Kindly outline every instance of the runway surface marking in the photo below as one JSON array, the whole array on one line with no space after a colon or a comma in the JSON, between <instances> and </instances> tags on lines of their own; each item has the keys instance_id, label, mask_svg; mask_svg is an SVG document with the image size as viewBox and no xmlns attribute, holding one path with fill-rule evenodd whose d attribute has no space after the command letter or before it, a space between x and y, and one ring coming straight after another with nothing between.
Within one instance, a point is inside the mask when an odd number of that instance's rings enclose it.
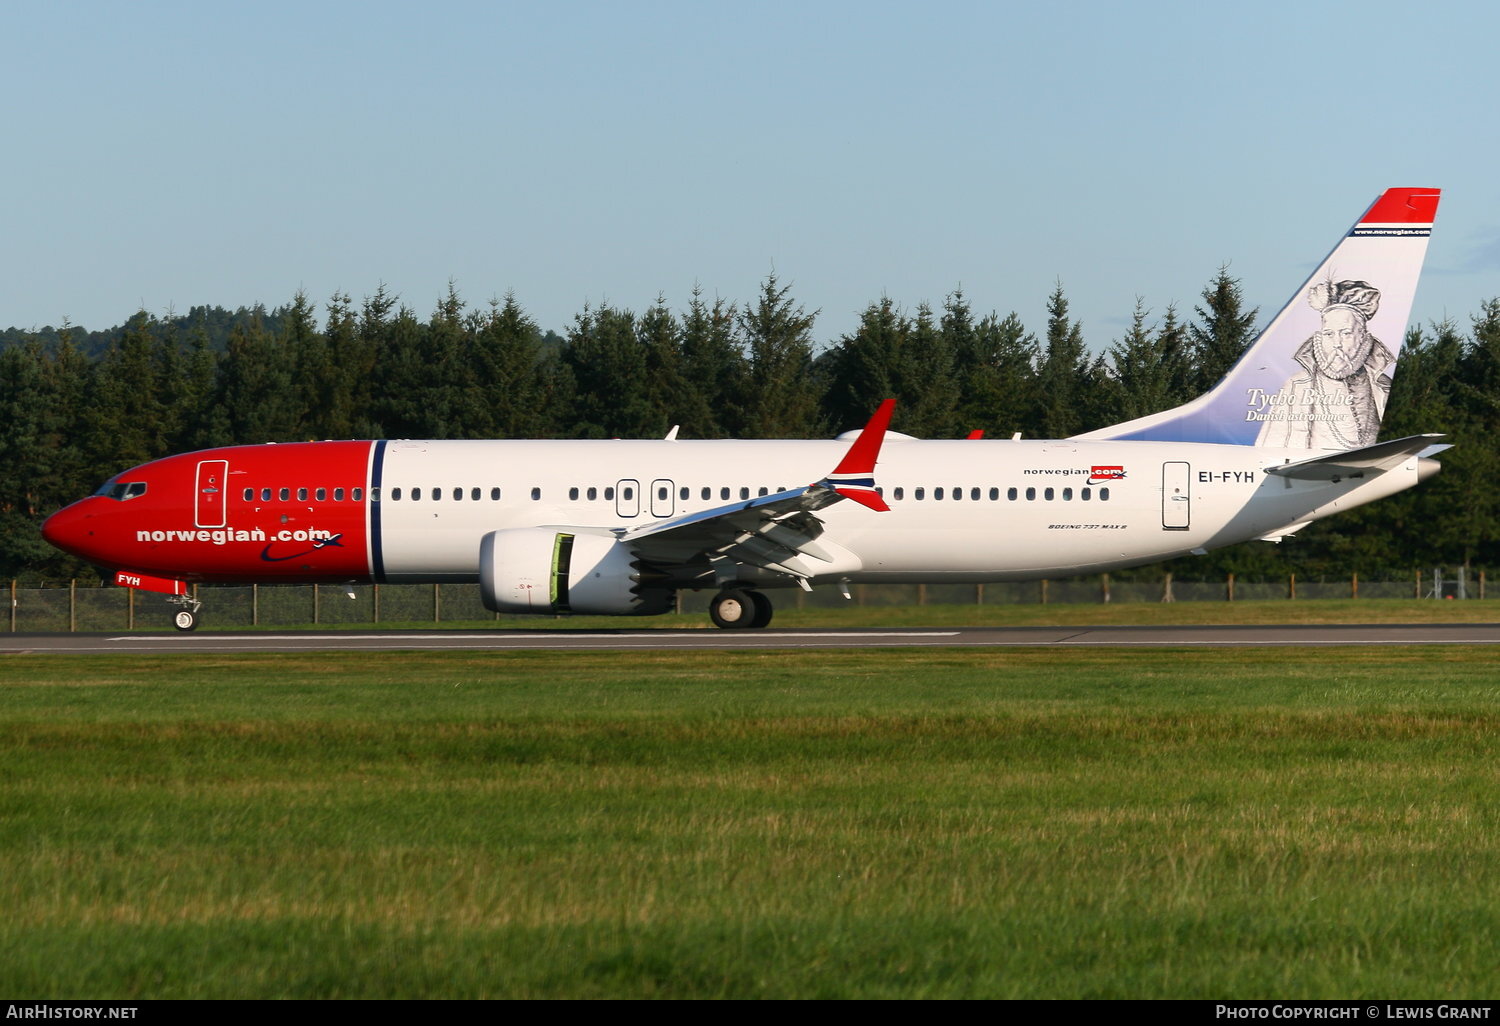
<instances>
[{"instance_id":1,"label":"runway surface marking","mask_svg":"<svg viewBox=\"0 0 1500 1026\"><path fill-rule=\"evenodd\" d=\"M0 653L140 652L175 653L279 653L329 651L484 651L501 652L540 651L785 651L845 648L954 648L1087 647L1152 648L1500 645L1500 624L1448 624L1148 626L1126 625L876 629L745 631L691 630L632 630L572 632L565 630L470 632L419 631L381 632L173 633L73 635L69 634L12 635L9 645L0 635Z\"/></svg>"}]
</instances>

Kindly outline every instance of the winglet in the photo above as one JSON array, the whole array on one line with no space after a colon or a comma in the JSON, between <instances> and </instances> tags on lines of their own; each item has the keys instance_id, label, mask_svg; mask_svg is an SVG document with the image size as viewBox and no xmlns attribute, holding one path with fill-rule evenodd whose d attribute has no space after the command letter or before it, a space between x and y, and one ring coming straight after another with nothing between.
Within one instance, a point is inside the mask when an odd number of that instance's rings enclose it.
<instances>
[{"instance_id":1,"label":"winglet","mask_svg":"<svg viewBox=\"0 0 1500 1026\"><path fill-rule=\"evenodd\" d=\"M894 410L895 399L887 399L879 407L825 483L840 495L877 511L889 511L889 506L875 489L874 468Z\"/></svg>"}]
</instances>

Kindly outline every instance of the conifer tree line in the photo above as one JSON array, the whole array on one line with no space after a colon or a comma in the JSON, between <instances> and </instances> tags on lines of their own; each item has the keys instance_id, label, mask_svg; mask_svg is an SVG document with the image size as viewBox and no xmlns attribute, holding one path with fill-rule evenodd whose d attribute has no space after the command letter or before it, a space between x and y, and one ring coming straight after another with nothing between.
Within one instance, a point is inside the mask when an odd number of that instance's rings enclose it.
<instances>
[{"instance_id":1,"label":"conifer tree line","mask_svg":"<svg viewBox=\"0 0 1500 1026\"><path fill-rule=\"evenodd\" d=\"M57 580L94 573L43 543L41 520L124 469L168 454L230 444L341 438L555 438L660 437L677 424L682 438L818 438L861 426L882 398L898 398L894 429L923 438L959 438L981 429L987 438L1064 437L1178 405L1214 385L1254 338L1258 311L1245 309L1239 282L1221 267L1190 311L1137 302L1125 332L1092 356L1060 282L1048 298L1046 325L1031 331L1016 314L978 313L958 287L936 308L924 302L909 310L886 297L868 304L853 331L829 341L816 337L815 317L773 273L748 302L710 299L695 287L684 310L661 299L638 311L607 303L584 308L561 335L540 329L513 295L473 307L451 286L428 316L421 316L383 285L360 301L336 292L321 309L303 292L275 311L196 308L185 318L138 313L113 332L84 334L68 328L0 334L0 578ZM1415 489L1314 525L1279 545L1253 542L1172 565L1183 578L1220 576L1409 577L1416 567L1497 565L1500 498L1493 438L1500 436L1500 299L1490 299L1463 325L1451 321L1408 330L1381 438L1442 431L1456 447L1442 456L1444 472Z\"/></svg>"}]
</instances>

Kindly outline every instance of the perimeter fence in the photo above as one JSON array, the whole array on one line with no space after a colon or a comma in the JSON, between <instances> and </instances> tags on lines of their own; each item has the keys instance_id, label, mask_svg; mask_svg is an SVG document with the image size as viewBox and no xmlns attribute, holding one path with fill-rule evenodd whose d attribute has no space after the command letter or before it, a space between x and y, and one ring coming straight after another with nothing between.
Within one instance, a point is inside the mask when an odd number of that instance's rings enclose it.
<instances>
[{"instance_id":1,"label":"perimeter fence","mask_svg":"<svg viewBox=\"0 0 1500 1026\"><path fill-rule=\"evenodd\" d=\"M1438 568L1403 579L1264 579L1184 579L1166 575L1113 581L1109 575L1035 582L937 585L850 585L847 600L838 587L822 586L809 593L794 589L774 593L780 608L832 608L851 604L870 607L940 604L994 604L1247 601L1282 599L1484 599L1486 592L1486 573ZM303 625L375 625L533 621L537 618L495 614L482 607L478 584L423 585L286 585L204 586L194 589L203 606L198 616L201 628L217 629ZM93 582L74 581L60 586L21 587L13 580L9 586L9 632L100 631L167 628L174 608L164 596ZM712 590L679 592L678 612L706 613Z\"/></svg>"}]
</instances>

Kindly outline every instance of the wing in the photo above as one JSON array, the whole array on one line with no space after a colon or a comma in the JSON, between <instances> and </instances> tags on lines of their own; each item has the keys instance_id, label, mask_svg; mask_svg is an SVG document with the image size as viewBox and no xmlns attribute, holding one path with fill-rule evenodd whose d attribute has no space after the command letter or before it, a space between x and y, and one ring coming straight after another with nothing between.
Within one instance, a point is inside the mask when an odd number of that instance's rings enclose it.
<instances>
[{"instance_id":1,"label":"wing","mask_svg":"<svg viewBox=\"0 0 1500 1026\"><path fill-rule=\"evenodd\" d=\"M894 407L894 399L882 403L833 472L816 483L618 532L617 537L641 558L674 576L704 576L710 571L717 580L732 582L746 565L789 577L805 588L810 577L858 569L858 558L839 546L819 541L826 527L816 512L847 498L879 512L889 508L874 486L874 469Z\"/></svg>"}]
</instances>

